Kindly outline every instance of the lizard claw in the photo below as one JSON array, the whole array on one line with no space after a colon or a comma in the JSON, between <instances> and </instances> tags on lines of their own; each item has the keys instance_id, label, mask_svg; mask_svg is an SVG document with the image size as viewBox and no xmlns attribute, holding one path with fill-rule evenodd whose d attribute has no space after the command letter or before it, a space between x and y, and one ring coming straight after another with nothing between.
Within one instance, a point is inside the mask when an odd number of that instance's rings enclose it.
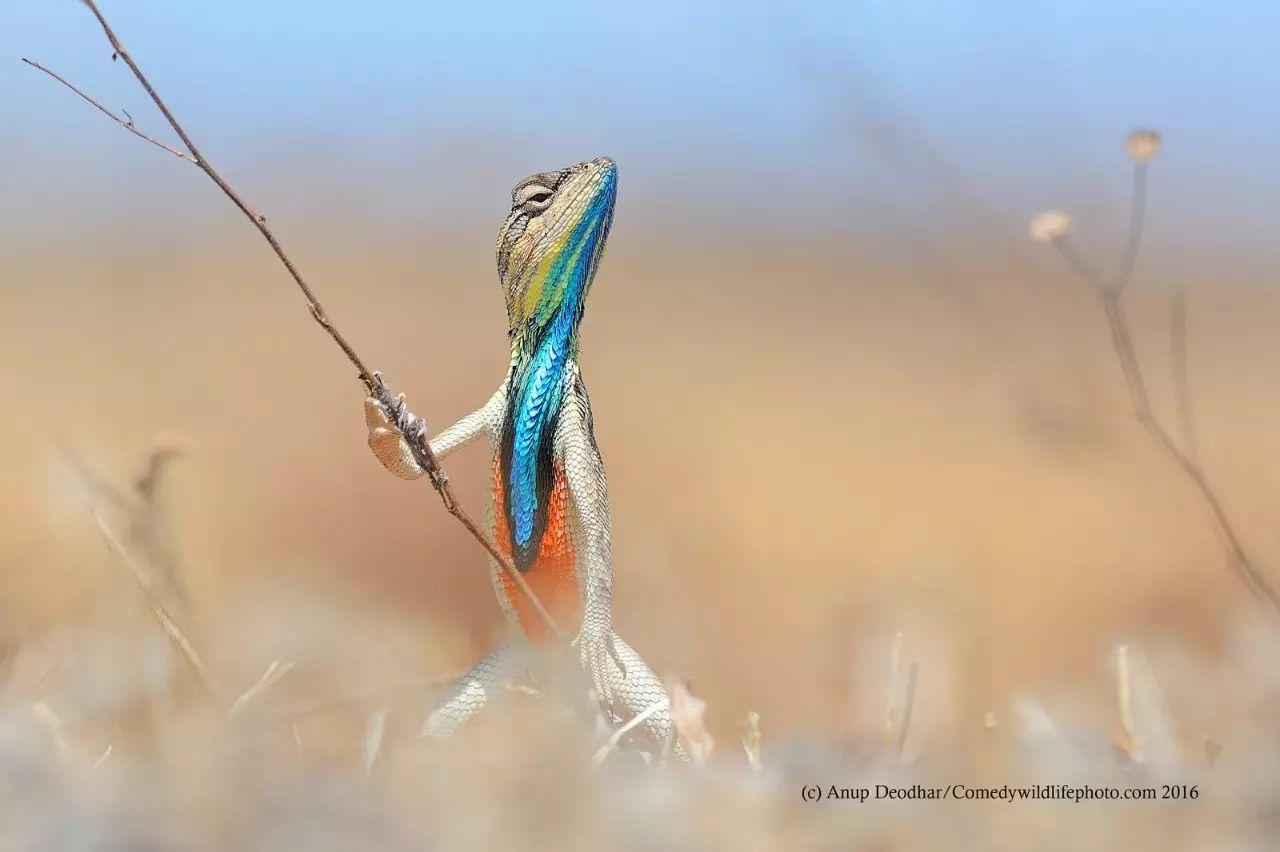
<instances>
[{"instance_id":1,"label":"lizard claw","mask_svg":"<svg viewBox=\"0 0 1280 852\"><path fill-rule=\"evenodd\" d=\"M383 405L370 396L364 401L366 426L369 430L368 445L375 456L386 469L402 479L411 480L424 476L424 471L416 460L408 443ZM402 393L397 399L402 408L404 397Z\"/></svg>"},{"instance_id":2,"label":"lizard claw","mask_svg":"<svg viewBox=\"0 0 1280 852\"><path fill-rule=\"evenodd\" d=\"M626 668L614 645L614 636L609 632L586 628L577 635L571 644L576 646L580 664L588 679L593 685L598 698L606 705L612 705L616 698L616 687L619 681L625 681L627 674Z\"/></svg>"}]
</instances>

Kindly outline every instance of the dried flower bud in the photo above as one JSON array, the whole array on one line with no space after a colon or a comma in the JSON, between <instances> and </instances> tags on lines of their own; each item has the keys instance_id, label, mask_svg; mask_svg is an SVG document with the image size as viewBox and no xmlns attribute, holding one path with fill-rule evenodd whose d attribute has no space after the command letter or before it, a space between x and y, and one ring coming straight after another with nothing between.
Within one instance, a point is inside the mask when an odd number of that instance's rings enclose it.
<instances>
[{"instance_id":1,"label":"dried flower bud","mask_svg":"<svg viewBox=\"0 0 1280 852\"><path fill-rule=\"evenodd\" d=\"M1063 211L1046 211L1035 216L1030 220L1029 231L1031 239L1036 242L1051 242L1061 238L1069 232L1071 225L1071 217Z\"/></svg>"},{"instance_id":2,"label":"dried flower bud","mask_svg":"<svg viewBox=\"0 0 1280 852\"><path fill-rule=\"evenodd\" d=\"M1145 163L1160 152L1161 136L1157 131L1140 129L1130 133L1126 140L1125 146L1127 154L1137 163Z\"/></svg>"}]
</instances>

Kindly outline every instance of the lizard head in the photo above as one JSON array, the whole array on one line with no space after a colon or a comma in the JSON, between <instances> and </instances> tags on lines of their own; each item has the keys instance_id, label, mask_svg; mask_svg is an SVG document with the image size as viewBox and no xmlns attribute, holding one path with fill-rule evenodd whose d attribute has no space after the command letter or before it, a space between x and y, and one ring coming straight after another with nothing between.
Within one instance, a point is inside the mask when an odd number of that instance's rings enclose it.
<instances>
[{"instance_id":1,"label":"lizard head","mask_svg":"<svg viewBox=\"0 0 1280 852\"><path fill-rule=\"evenodd\" d=\"M498 233L496 250L499 275L504 289L513 351L535 345L562 308L571 314L565 318L576 329L611 226L616 195L617 169L611 158L601 157L555 171L534 174L517 183L512 192L512 209Z\"/></svg>"}]
</instances>

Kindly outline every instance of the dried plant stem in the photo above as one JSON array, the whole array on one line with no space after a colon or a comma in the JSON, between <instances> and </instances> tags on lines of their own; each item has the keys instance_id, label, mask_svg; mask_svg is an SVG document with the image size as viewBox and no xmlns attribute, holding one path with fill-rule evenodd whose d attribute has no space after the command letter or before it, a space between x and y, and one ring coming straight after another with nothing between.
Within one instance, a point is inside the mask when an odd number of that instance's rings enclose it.
<instances>
[{"instance_id":1,"label":"dried plant stem","mask_svg":"<svg viewBox=\"0 0 1280 852\"><path fill-rule=\"evenodd\" d=\"M122 59L187 149L184 153L138 130L131 121L123 120L63 78L39 63L26 59L22 61L52 77L134 134L200 168L253 224L289 273L305 300L313 319L336 343L354 367L371 396L390 411L395 405L395 398L378 373L370 370L341 332L333 324L310 286L287 254L267 223L266 217L253 209L212 166L199 150L120 41L93 0L82 0L98 21L113 50L113 58ZM448 478L429 445L424 432L416 435L412 443L414 453L447 510L485 549L531 604L535 611L554 635L563 636L562 632L519 572L510 558L503 554L459 504L449 484Z\"/></svg>"},{"instance_id":2,"label":"dried plant stem","mask_svg":"<svg viewBox=\"0 0 1280 852\"><path fill-rule=\"evenodd\" d=\"M884 733L887 743L891 744L894 740L894 732L897 722L897 705L903 633L895 632L891 647L889 672L886 695L886 706L884 722Z\"/></svg>"},{"instance_id":3,"label":"dried plant stem","mask_svg":"<svg viewBox=\"0 0 1280 852\"><path fill-rule=\"evenodd\" d=\"M1121 293L1128 285L1131 279L1141 241L1145 221L1147 174L1147 162L1141 161L1135 163L1134 169L1128 235L1117 269L1112 280L1112 288Z\"/></svg>"},{"instance_id":4,"label":"dried plant stem","mask_svg":"<svg viewBox=\"0 0 1280 852\"><path fill-rule=\"evenodd\" d=\"M128 131L148 142L184 160L199 165L198 161L191 156L161 141L138 129L131 120L118 116L93 98L50 69L35 61L23 57L23 62L43 72L62 84Z\"/></svg>"},{"instance_id":5,"label":"dried plant stem","mask_svg":"<svg viewBox=\"0 0 1280 852\"><path fill-rule=\"evenodd\" d=\"M896 753L899 760L901 760L909 733L912 719L918 681L919 665L917 661L912 661L909 668L908 677L904 702L903 716L899 733L896 744Z\"/></svg>"},{"instance_id":6,"label":"dried plant stem","mask_svg":"<svg viewBox=\"0 0 1280 852\"><path fill-rule=\"evenodd\" d=\"M161 601L155 591L149 576L145 570L120 542L100 514L95 511L94 517L101 534L109 549L116 555L129 571L145 598L154 616L173 645L187 664L201 688L209 698L220 701L218 691L214 686L207 667L202 658L178 622Z\"/></svg>"},{"instance_id":7,"label":"dried plant stem","mask_svg":"<svg viewBox=\"0 0 1280 852\"><path fill-rule=\"evenodd\" d=\"M1075 273L1089 285L1099 300L1110 327L1113 348L1121 367L1134 415L1152 440L1192 484L1206 506L1227 549L1230 567L1255 597L1280 614L1280 596L1256 567L1193 450L1183 450L1154 412L1122 297L1132 275L1143 230L1146 196L1146 162L1137 162L1135 168L1128 240L1116 275L1109 280L1104 279L1080 259L1064 235L1054 238L1052 243Z\"/></svg>"},{"instance_id":8,"label":"dried plant stem","mask_svg":"<svg viewBox=\"0 0 1280 852\"><path fill-rule=\"evenodd\" d=\"M1188 335L1187 324L1188 318L1187 293L1185 288L1179 287L1175 292L1170 315L1170 354L1174 377L1174 384L1178 414L1183 440L1189 456L1199 464L1200 460L1199 443L1189 386L1188 371Z\"/></svg>"}]
</instances>

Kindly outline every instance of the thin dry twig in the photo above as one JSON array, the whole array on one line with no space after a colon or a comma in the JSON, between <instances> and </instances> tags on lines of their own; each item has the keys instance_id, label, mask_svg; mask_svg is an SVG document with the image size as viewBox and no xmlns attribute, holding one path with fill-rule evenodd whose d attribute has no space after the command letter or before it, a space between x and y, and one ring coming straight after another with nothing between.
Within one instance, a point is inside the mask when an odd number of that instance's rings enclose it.
<instances>
[{"instance_id":1,"label":"thin dry twig","mask_svg":"<svg viewBox=\"0 0 1280 852\"><path fill-rule=\"evenodd\" d=\"M197 682L208 697L218 701L218 691L214 686L207 667L185 632L157 595L150 578L145 570L124 547L99 513L95 511L94 518L101 534L108 547L127 568L144 596L154 616L193 674Z\"/></svg>"},{"instance_id":2,"label":"thin dry twig","mask_svg":"<svg viewBox=\"0 0 1280 852\"><path fill-rule=\"evenodd\" d=\"M177 157L196 165L200 165L195 158L140 130L136 127L131 117L121 118L90 96L50 69L40 63L24 57L21 61L43 72L66 87L131 133Z\"/></svg>"},{"instance_id":3,"label":"thin dry twig","mask_svg":"<svg viewBox=\"0 0 1280 852\"><path fill-rule=\"evenodd\" d=\"M1280 614L1280 595L1256 566L1199 461L1192 434L1188 433L1188 450L1181 448L1169 430L1155 413L1133 339L1131 327L1123 301L1123 295L1131 280L1143 232L1146 202L1146 159L1135 159L1128 239L1116 274L1110 279L1104 279L1079 257L1070 244L1065 230L1049 240L1072 269L1091 289L1099 300L1109 325L1113 347L1121 367L1134 415L1153 441L1194 486L1208 510L1227 549L1231 569L1256 598ZM1175 370L1181 373L1180 406L1184 413L1184 429L1190 417L1185 388L1185 364L1179 369L1175 355Z\"/></svg>"},{"instance_id":4,"label":"thin dry twig","mask_svg":"<svg viewBox=\"0 0 1280 852\"><path fill-rule=\"evenodd\" d=\"M64 442L61 447L61 451L72 472L87 491L88 502L93 505L108 504L111 508L127 515L137 511L136 501L111 482L91 465L74 447Z\"/></svg>"},{"instance_id":5,"label":"thin dry twig","mask_svg":"<svg viewBox=\"0 0 1280 852\"><path fill-rule=\"evenodd\" d=\"M1175 291L1170 314L1170 355L1172 366L1177 409L1183 440L1189 456L1200 465L1200 452L1188 375L1188 302L1186 288L1178 287Z\"/></svg>"},{"instance_id":6,"label":"thin dry twig","mask_svg":"<svg viewBox=\"0 0 1280 852\"><path fill-rule=\"evenodd\" d=\"M270 246L299 289L315 322L332 338L355 368L370 395L390 413L403 408L377 372L371 371L343 335L332 322L313 291L268 225L266 217L252 208L212 166L199 150L113 31L94 0L82 0L96 18L113 50L113 59L122 59L180 139L188 154L183 153L139 131L133 123L119 118L66 80L40 64L30 60L23 60L61 83L134 134L180 157L201 169L251 222ZM423 430L413 430L410 444L419 463L427 473L445 508L485 549L531 604L537 614L555 636L564 637L563 633L512 562L459 504L445 472L431 448Z\"/></svg>"}]
</instances>

